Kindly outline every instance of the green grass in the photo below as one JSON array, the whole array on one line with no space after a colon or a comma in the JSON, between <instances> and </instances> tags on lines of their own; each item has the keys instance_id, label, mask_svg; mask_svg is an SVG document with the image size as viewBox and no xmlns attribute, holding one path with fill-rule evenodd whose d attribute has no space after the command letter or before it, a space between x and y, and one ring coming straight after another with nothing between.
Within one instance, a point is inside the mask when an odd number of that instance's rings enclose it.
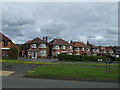
<instances>
[{"instance_id":1,"label":"green grass","mask_svg":"<svg viewBox=\"0 0 120 90\"><path fill-rule=\"evenodd\" d=\"M53 77L64 78L70 78L83 79L81 78L88 79L106 79L113 80L117 80L118 74L118 68L114 68L114 67L111 68L111 72L106 72L105 68L88 67L82 67L66 66L40 66L36 68L31 70L26 73L26 76L36 77L40 77L42 76L47 77L51 77L55 78Z\"/></svg>"},{"instance_id":2,"label":"green grass","mask_svg":"<svg viewBox=\"0 0 120 90\"><path fill-rule=\"evenodd\" d=\"M2 62L5 63L11 63L24 64L36 64L49 65L65 65L70 66L74 65L79 66L89 66L102 67L106 65L103 63L90 63L86 62L82 63L71 63L73 62L69 63L55 63L41 62L37 62L29 61L15 60L0 60L1 64ZM111 64L111 66L116 67L118 67L118 64Z\"/></svg>"}]
</instances>

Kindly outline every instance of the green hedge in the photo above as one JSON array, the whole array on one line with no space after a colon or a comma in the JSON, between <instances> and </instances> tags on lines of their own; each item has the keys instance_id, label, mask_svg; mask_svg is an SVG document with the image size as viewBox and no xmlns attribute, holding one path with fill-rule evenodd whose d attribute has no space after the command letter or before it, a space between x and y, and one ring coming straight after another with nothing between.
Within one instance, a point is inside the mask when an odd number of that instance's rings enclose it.
<instances>
[{"instance_id":1,"label":"green hedge","mask_svg":"<svg viewBox=\"0 0 120 90\"><path fill-rule=\"evenodd\" d=\"M97 61L97 59L103 59L105 57L101 56L94 56L80 55L69 55L63 54L59 54L58 57L59 60L72 61Z\"/></svg>"},{"instance_id":2,"label":"green hedge","mask_svg":"<svg viewBox=\"0 0 120 90\"><path fill-rule=\"evenodd\" d=\"M2 59L17 59L18 55L18 49L14 48L10 48L10 50L8 52L8 56L6 57L2 57Z\"/></svg>"}]
</instances>

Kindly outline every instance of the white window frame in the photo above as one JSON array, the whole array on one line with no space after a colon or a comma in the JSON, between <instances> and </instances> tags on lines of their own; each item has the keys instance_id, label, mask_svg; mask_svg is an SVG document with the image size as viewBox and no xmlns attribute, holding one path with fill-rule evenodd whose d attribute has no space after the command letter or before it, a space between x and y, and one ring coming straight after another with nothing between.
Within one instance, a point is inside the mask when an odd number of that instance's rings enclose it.
<instances>
[{"instance_id":1,"label":"white window frame","mask_svg":"<svg viewBox=\"0 0 120 90\"><path fill-rule=\"evenodd\" d=\"M46 52L47 51L44 50L40 51L40 56L46 56Z\"/></svg>"},{"instance_id":2,"label":"white window frame","mask_svg":"<svg viewBox=\"0 0 120 90\"><path fill-rule=\"evenodd\" d=\"M75 51L80 51L80 47L79 49L78 47L73 50Z\"/></svg>"},{"instance_id":3,"label":"white window frame","mask_svg":"<svg viewBox=\"0 0 120 90\"><path fill-rule=\"evenodd\" d=\"M90 48L86 48L86 51L90 51Z\"/></svg>"},{"instance_id":4,"label":"white window frame","mask_svg":"<svg viewBox=\"0 0 120 90\"><path fill-rule=\"evenodd\" d=\"M80 53L76 53L73 55L80 55Z\"/></svg>"},{"instance_id":5,"label":"white window frame","mask_svg":"<svg viewBox=\"0 0 120 90\"><path fill-rule=\"evenodd\" d=\"M31 52L28 52L28 55L31 55Z\"/></svg>"},{"instance_id":6,"label":"white window frame","mask_svg":"<svg viewBox=\"0 0 120 90\"><path fill-rule=\"evenodd\" d=\"M69 46L69 49L72 49L72 46Z\"/></svg>"},{"instance_id":7,"label":"white window frame","mask_svg":"<svg viewBox=\"0 0 120 90\"><path fill-rule=\"evenodd\" d=\"M67 53L68 55L72 55L72 53Z\"/></svg>"},{"instance_id":8,"label":"white window frame","mask_svg":"<svg viewBox=\"0 0 120 90\"><path fill-rule=\"evenodd\" d=\"M81 48L81 51L85 51L85 48Z\"/></svg>"},{"instance_id":9,"label":"white window frame","mask_svg":"<svg viewBox=\"0 0 120 90\"><path fill-rule=\"evenodd\" d=\"M62 48L64 51L66 48L66 46L63 45Z\"/></svg>"},{"instance_id":10,"label":"white window frame","mask_svg":"<svg viewBox=\"0 0 120 90\"><path fill-rule=\"evenodd\" d=\"M36 48L37 47L36 44L32 44L32 48Z\"/></svg>"},{"instance_id":11,"label":"white window frame","mask_svg":"<svg viewBox=\"0 0 120 90\"><path fill-rule=\"evenodd\" d=\"M54 52L54 55L56 55L60 54L60 52Z\"/></svg>"},{"instance_id":12,"label":"white window frame","mask_svg":"<svg viewBox=\"0 0 120 90\"><path fill-rule=\"evenodd\" d=\"M55 45L54 44L53 49L60 49L59 45Z\"/></svg>"},{"instance_id":13,"label":"white window frame","mask_svg":"<svg viewBox=\"0 0 120 90\"><path fill-rule=\"evenodd\" d=\"M46 44L39 44L39 48L46 48Z\"/></svg>"}]
</instances>

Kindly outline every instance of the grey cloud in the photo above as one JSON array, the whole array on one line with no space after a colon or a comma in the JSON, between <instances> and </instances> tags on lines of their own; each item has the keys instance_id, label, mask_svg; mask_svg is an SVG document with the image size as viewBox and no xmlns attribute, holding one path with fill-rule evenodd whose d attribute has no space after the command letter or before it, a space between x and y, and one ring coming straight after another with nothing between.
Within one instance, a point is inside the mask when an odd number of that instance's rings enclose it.
<instances>
[{"instance_id":1,"label":"grey cloud","mask_svg":"<svg viewBox=\"0 0 120 90\"><path fill-rule=\"evenodd\" d=\"M42 38L43 36L47 36L51 39L56 38L63 38L69 41L69 40L84 41L88 40L94 44L97 45L103 45L116 44L117 38L116 40L117 34L116 30L117 26L117 3L108 3L102 2L104 3L7 3L3 4L3 32L8 35L9 35L11 39L15 41L17 43L24 42L28 40L33 38L38 37ZM112 38L113 40L110 39Z\"/></svg>"},{"instance_id":2,"label":"grey cloud","mask_svg":"<svg viewBox=\"0 0 120 90\"><path fill-rule=\"evenodd\" d=\"M116 29L112 30L107 30L108 35L109 34L113 34L118 35L118 30L114 30Z\"/></svg>"}]
</instances>

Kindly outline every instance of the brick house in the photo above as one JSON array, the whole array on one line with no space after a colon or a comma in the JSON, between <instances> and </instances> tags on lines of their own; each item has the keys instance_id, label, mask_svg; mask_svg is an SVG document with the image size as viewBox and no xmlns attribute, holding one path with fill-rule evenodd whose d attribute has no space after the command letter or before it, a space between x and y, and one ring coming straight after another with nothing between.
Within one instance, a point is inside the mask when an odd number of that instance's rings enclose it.
<instances>
[{"instance_id":1,"label":"brick house","mask_svg":"<svg viewBox=\"0 0 120 90\"><path fill-rule=\"evenodd\" d=\"M96 56L100 56L101 54L100 55L100 50L98 46L95 46L92 44L87 43L88 46L90 47L91 55Z\"/></svg>"},{"instance_id":2,"label":"brick house","mask_svg":"<svg viewBox=\"0 0 120 90\"><path fill-rule=\"evenodd\" d=\"M73 42L71 41L72 46L73 44L73 49L74 55L91 55L90 48L90 46L88 46L85 44L81 42Z\"/></svg>"},{"instance_id":3,"label":"brick house","mask_svg":"<svg viewBox=\"0 0 120 90\"><path fill-rule=\"evenodd\" d=\"M106 55L107 53L106 48L103 46L99 46L99 51L100 49L99 53L100 51L99 55L102 56Z\"/></svg>"},{"instance_id":4,"label":"brick house","mask_svg":"<svg viewBox=\"0 0 120 90\"><path fill-rule=\"evenodd\" d=\"M111 47L115 55L116 53L116 55L119 54L120 56L120 46L113 46Z\"/></svg>"},{"instance_id":5,"label":"brick house","mask_svg":"<svg viewBox=\"0 0 120 90\"><path fill-rule=\"evenodd\" d=\"M59 54L65 54L72 55L73 53L73 48L71 44L66 41L62 39L56 39L52 40L49 44L49 56L51 56L55 57Z\"/></svg>"},{"instance_id":6,"label":"brick house","mask_svg":"<svg viewBox=\"0 0 120 90\"><path fill-rule=\"evenodd\" d=\"M110 46L109 47L105 47L106 52L109 54L114 54L113 48Z\"/></svg>"},{"instance_id":7,"label":"brick house","mask_svg":"<svg viewBox=\"0 0 120 90\"><path fill-rule=\"evenodd\" d=\"M48 54L49 50L48 52L49 49L47 48L49 48L48 45L47 41L47 37L45 38L43 38L43 40L37 37L38 38L36 38L32 40L27 41L24 45L24 50L22 50L22 53L25 53L21 55L24 55L24 57L31 58L37 58L42 57L43 59L43 57L46 58L47 58Z\"/></svg>"},{"instance_id":8,"label":"brick house","mask_svg":"<svg viewBox=\"0 0 120 90\"><path fill-rule=\"evenodd\" d=\"M10 39L6 36L0 32L0 57L4 58L5 57L11 57L9 58L16 57L11 53L11 49L14 48L18 50L18 56L19 54L19 47L15 44L13 43L11 39Z\"/></svg>"}]
</instances>

